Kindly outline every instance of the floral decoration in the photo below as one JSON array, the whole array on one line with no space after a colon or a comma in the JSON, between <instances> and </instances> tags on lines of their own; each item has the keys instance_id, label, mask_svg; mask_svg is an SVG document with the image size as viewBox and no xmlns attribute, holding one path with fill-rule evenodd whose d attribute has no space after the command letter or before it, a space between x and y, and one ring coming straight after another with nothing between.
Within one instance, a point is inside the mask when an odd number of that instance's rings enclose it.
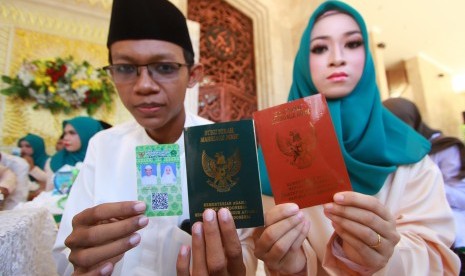
<instances>
[{"instance_id":1,"label":"floral decoration","mask_svg":"<svg viewBox=\"0 0 465 276\"><path fill-rule=\"evenodd\" d=\"M68 113L76 109L85 108L89 115L94 114L103 103L110 109L115 88L110 78L104 70L93 68L88 61L84 61L78 64L71 56L66 58L42 59L23 62L16 76L12 77L8 76L2 76L2 81L9 86L0 90L2 94L28 100L33 100L35 103L34 108L44 108L49 109L52 113L63 112Z\"/></svg>"}]
</instances>

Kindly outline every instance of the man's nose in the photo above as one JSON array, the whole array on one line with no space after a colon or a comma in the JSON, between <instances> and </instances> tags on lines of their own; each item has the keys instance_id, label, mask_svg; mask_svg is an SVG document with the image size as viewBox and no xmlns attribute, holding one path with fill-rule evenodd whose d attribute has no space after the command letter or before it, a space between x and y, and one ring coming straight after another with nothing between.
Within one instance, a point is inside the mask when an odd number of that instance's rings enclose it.
<instances>
[{"instance_id":1,"label":"man's nose","mask_svg":"<svg viewBox=\"0 0 465 276\"><path fill-rule=\"evenodd\" d=\"M143 94L148 94L157 93L160 91L160 87L156 81L154 81L148 70L146 66L142 66L138 68L138 74L136 82L134 86L134 90L136 93Z\"/></svg>"}]
</instances>

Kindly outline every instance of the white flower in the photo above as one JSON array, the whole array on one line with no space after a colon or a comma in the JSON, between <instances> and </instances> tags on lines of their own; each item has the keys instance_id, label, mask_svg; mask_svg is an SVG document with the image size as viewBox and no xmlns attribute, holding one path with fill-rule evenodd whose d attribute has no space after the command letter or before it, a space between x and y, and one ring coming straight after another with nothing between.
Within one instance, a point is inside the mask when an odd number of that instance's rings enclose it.
<instances>
[{"instance_id":1,"label":"white flower","mask_svg":"<svg viewBox=\"0 0 465 276\"><path fill-rule=\"evenodd\" d=\"M38 69L37 68L34 64L30 63L23 63L23 64L20 68L18 73L18 77L21 81L24 86L29 86L34 79L34 75L31 73L34 72Z\"/></svg>"}]
</instances>

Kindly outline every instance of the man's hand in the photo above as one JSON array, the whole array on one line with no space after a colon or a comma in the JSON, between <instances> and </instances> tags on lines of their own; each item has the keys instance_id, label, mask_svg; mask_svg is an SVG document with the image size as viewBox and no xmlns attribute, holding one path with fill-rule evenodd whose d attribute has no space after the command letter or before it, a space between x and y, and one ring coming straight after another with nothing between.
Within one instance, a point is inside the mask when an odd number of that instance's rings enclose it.
<instances>
[{"instance_id":1,"label":"man's hand","mask_svg":"<svg viewBox=\"0 0 465 276\"><path fill-rule=\"evenodd\" d=\"M213 210L209 209L205 210L203 214L203 222L196 222L192 228L192 250L187 246L182 246L178 255L177 266L177 276L190 276L189 265L192 252L192 275L246 275L246 269L243 261L242 248L231 213L228 209L223 208L218 211L218 216Z\"/></svg>"},{"instance_id":2,"label":"man's hand","mask_svg":"<svg viewBox=\"0 0 465 276\"><path fill-rule=\"evenodd\" d=\"M129 201L128 202L106 203L87 209L76 215L73 219L72 224L73 230L65 241L65 245L71 249L69 257L70 262L74 265L75 275L109 275L112 273L115 263L119 261L123 256L125 252L138 245L141 238L139 234L134 232L148 225L148 218L142 215L146 208L145 203Z\"/></svg>"}]
</instances>

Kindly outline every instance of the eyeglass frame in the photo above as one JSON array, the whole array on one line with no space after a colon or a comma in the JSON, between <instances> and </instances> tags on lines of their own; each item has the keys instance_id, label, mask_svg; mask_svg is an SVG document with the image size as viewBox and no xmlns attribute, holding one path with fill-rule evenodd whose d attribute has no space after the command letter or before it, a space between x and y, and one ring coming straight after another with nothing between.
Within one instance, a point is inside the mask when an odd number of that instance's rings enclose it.
<instances>
[{"instance_id":1,"label":"eyeglass frame","mask_svg":"<svg viewBox=\"0 0 465 276\"><path fill-rule=\"evenodd\" d=\"M154 73L153 71L149 70L149 66L154 65L158 65L169 64L177 66L176 71L172 73L178 73L182 67L186 66L189 69L194 65L186 63L173 62L157 61L158 62L153 62L145 64L135 64L125 63L111 64L100 68L105 71L111 78L115 84L128 84L136 82L138 78L141 74L141 67L146 67L148 73L150 77L153 81L159 82L163 82L172 80L177 79L178 75L174 76L171 78L164 80L156 79L153 77ZM116 67L121 65L126 66L134 66L136 69L136 74L134 80L128 81L119 82L115 81L115 77L114 77L112 69ZM156 72L156 69L154 74L163 75Z\"/></svg>"}]
</instances>

